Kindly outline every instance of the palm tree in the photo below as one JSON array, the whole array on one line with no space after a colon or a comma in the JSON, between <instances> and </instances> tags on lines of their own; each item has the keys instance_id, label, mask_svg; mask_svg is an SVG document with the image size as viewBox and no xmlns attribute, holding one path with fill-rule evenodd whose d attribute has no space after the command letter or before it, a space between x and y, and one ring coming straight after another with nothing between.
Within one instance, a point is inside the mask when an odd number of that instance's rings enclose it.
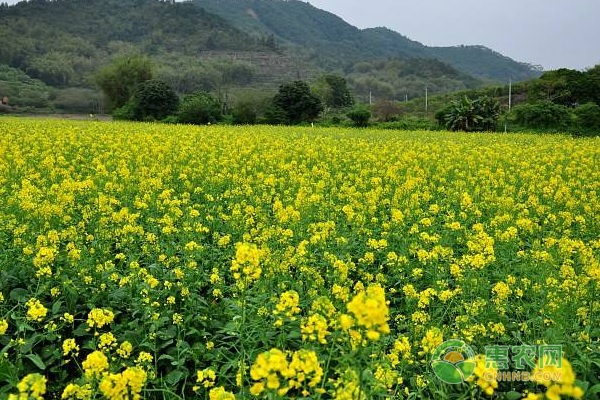
<instances>
[{"instance_id":1,"label":"palm tree","mask_svg":"<svg viewBox=\"0 0 600 400\"><path fill-rule=\"evenodd\" d=\"M499 116L499 105L497 101L487 96L472 100L465 96L458 101L452 101L450 106L441 111L437 116L438 120L448 129L454 131L464 131L468 132L475 131L485 131L494 130Z\"/></svg>"}]
</instances>

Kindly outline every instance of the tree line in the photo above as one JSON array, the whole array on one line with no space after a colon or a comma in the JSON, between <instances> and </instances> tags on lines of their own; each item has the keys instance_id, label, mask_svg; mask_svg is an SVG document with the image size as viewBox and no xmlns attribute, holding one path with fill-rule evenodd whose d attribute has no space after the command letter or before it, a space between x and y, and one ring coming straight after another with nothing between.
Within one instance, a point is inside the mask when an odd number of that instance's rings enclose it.
<instances>
[{"instance_id":1,"label":"tree line","mask_svg":"<svg viewBox=\"0 0 600 400\"><path fill-rule=\"evenodd\" d=\"M258 98L250 96L240 96L231 104L227 104L207 91L197 91L180 98L176 91L162 80L155 78L151 61L147 57L140 55L121 57L100 70L94 79L103 93L114 118L125 120L175 122L181 123L200 124L217 123L228 117L231 122L237 124L249 124L262 123L291 125L315 121L326 108L330 110L342 110L351 108L355 101L347 85L345 78L337 75L324 75L311 87L304 81L298 80L282 84L272 98Z\"/></svg>"},{"instance_id":2,"label":"tree line","mask_svg":"<svg viewBox=\"0 0 600 400\"><path fill-rule=\"evenodd\" d=\"M472 97L464 96L458 100L454 100L436 113L436 118L441 126L452 130L475 131L493 131L499 127L510 125L511 129L550 132L566 132L581 136L600 135L600 64L585 71L579 71L564 68L544 73L540 78L516 85L515 96L517 101L514 107L502 109L497 98L487 95Z\"/></svg>"}]
</instances>

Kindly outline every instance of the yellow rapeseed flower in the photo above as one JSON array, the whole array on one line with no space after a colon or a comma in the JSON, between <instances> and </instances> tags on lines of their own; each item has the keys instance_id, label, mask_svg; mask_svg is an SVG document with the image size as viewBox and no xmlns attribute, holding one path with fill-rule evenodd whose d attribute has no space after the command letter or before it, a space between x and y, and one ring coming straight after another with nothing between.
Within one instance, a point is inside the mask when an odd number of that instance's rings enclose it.
<instances>
[{"instance_id":1,"label":"yellow rapeseed flower","mask_svg":"<svg viewBox=\"0 0 600 400\"><path fill-rule=\"evenodd\" d=\"M351 301L347 304L347 308L354 316L357 325L363 327L367 332L367 337L372 340L378 340L381 333L386 334L391 331L388 324L389 312L385 297L384 289L378 284L368 286L365 291L361 291L355 295Z\"/></svg>"},{"instance_id":2,"label":"yellow rapeseed flower","mask_svg":"<svg viewBox=\"0 0 600 400\"><path fill-rule=\"evenodd\" d=\"M63 400L88 400L92 398L93 391L90 384L79 385L71 383L65 387L62 393L61 398Z\"/></svg>"},{"instance_id":3,"label":"yellow rapeseed flower","mask_svg":"<svg viewBox=\"0 0 600 400\"><path fill-rule=\"evenodd\" d=\"M494 363L486 363L486 357L483 355L477 355L475 358L476 365L473 373L467 380L470 382L474 382L486 395L491 396L493 395L494 391L498 386L498 382L496 380L497 370L492 364Z\"/></svg>"},{"instance_id":4,"label":"yellow rapeseed flower","mask_svg":"<svg viewBox=\"0 0 600 400\"><path fill-rule=\"evenodd\" d=\"M220 386L215 388L214 388L209 391L209 400L235 400L236 398L234 394L228 391L226 391L224 387Z\"/></svg>"},{"instance_id":5,"label":"yellow rapeseed flower","mask_svg":"<svg viewBox=\"0 0 600 400\"><path fill-rule=\"evenodd\" d=\"M63 356L68 356L72 353L75 356L77 356L80 349L76 342L74 338L68 338L70 339L65 339L62 344L63 354Z\"/></svg>"},{"instance_id":6,"label":"yellow rapeseed flower","mask_svg":"<svg viewBox=\"0 0 600 400\"><path fill-rule=\"evenodd\" d=\"M8 328L8 321L7 323L6 319L0 319L0 335L4 335L6 332Z\"/></svg>"},{"instance_id":7,"label":"yellow rapeseed flower","mask_svg":"<svg viewBox=\"0 0 600 400\"><path fill-rule=\"evenodd\" d=\"M95 351L90 353L83 362L82 365L86 377L91 378L99 378L107 370L109 366L108 359L101 351Z\"/></svg>"},{"instance_id":8,"label":"yellow rapeseed flower","mask_svg":"<svg viewBox=\"0 0 600 400\"><path fill-rule=\"evenodd\" d=\"M94 308L88 313L87 324L91 329L95 327L100 328L113 322L114 318L114 313L107 309L98 308Z\"/></svg>"},{"instance_id":9,"label":"yellow rapeseed flower","mask_svg":"<svg viewBox=\"0 0 600 400\"><path fill-rule=\"evenodd\" d=\"M104 375L99 383L98 388L105 397L112 400L124 400L128 399L137 400L143 398L141 393L146 381L147 375L146 371L144 369L137 367L128 367L123 372L115 374L109 373Z\"/></svg>"},{"instance_id":10,"label":"yellow rapeseed flower","mask_svg":"<svg viewBox=\"0 0 600 400\"><path fill-rule=\"evenodd\" d=\"M48 309L42 305L40 301L34 298L30 298L25 304L27 308L27 319L33 321L37 322L41 322L45 317L47 315Z\"/></svg>"},{"instance_id":11,"label":"yellow rapeseed flower","mask_svg":"<svg viewBox=\"0 0 600 400\"><path fill-rule=\"evenodd\" d=\"M8 398L10 400L26 400L30 399L37 400L43 400L43 396L46 392L46 385L47 379L39 373L33 373L27 375L17 384L17 388L19 392L19 395L10 394Z\"/></svg>"}]
</instances>

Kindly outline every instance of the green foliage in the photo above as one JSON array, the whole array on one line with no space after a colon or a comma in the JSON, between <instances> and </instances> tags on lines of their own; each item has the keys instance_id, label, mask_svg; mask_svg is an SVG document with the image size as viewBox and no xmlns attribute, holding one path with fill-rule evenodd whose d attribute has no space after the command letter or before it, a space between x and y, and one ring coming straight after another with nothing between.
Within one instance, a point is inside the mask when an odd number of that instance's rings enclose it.
<instances>
[{"instance_id":1,"label":"green foliage","mask_svg":"<svg viewBox=\"0 0 600 400\"><path fill-rule=\"evenodd\" d=\"M152 79L153 75L151 62L147 57L140 55L133 55L116 59L109 65L101 69L96 76L96 83L103 92L109 103L110 108L118 108L122 107L130 100L139 84Z\"/></svg>"},{"instance_id":2,"label":"green foliage","mask_svg":"<svg viewBox=\"0 0 600 400\"><path fill-rule=\"evenodd\" d=\"M62 87L71 86L92 87L94 82L90 78L111 59L139 52L151 56L157 65L170 65L172 61L184 56L197 60L200 52L211 50L226 51L230 50L261 51L266 50L266 45L233 27L222 19L190 3L153 0L104 0L92 1L70 0L60 1L24 2L4 9L0 15L0 62L20 69L50 85ZM254 71L251 66L231 62L223 72L225 81L235 84L253 79ZM188 93L205 88L195 87L181 92ZM184 69L180 76L190 78ZM127 100L122 100L116 107L122 105Z\"/></svg>"},{"instance_id":3,"label":"green foliage","mask_svg":"<svg viewBox=\"0 0 600 400\"><path fill-rule=\"evenodd\" d=\"M296 81L281 85L278 92L273 99L273 104L276 109L280 109L285 115L285 124L297 124L303 122L309 122L315 120L323 109L321 101L317 96L312 93L308 84L302 81Z\"/></svg>"},{"instance_id":4,"label":"green foliage","mask_svg":"<svg viewBox=\"0 0 600 400\"><path fill-rule=\"evenodd\" d=\"M47 86L42 82L29 76L23 72L15 68L0 64L0 98L6 95L9 99L9 108L4 106L5 112L12 111L12 108L16 108L16 112L26 107L45 108L50 107L51 88Z\"/></svg>"},{"instance_id":5,"label":"green foliage","mask_svg":"<svg viewBox=\"0 0 600 400\"><path fill-rule=\"evenodd\" d=\"M321 77L317 83L315 84L313 89L326 107L336 110L352 106L354 103L354 98L348 87L346 79L342 76L333 74L328 74Z\"/></svg>"},{"instance_id":6,"label":"green foliage","mask_svg":"<svg viewBox=\"0 0 600 400\"><path fill-rule=\"evenodd\" d=\"M573 111L574 116L575 134L578 136L591 136L600 135L600 105L590 102L577 107Z\"/></svg>"},{"instance_id":7,"label":"green foliage","mask_svg":"<svg viewBox=\"0 0 600 400\"><path fill-rule=\"evenodd\" d=\"M176 113L179 105L179 98L175 92L165 83L159 80L149 80L139 84L132 98L134 106L134 119L139 120L161 120L170 115Z\"/></svg>"},{"instance_id":8,"label":"green foliage","mask_svg":"<svg viewBox=\"0 0 600 400\"><path fill-rule=\"evenodd\" d=\"M207 92L198 92L184 98L179 108L178 120L182 123L193 124L205 124L218 122L222 117L222 107L221 103Z\"/></svg>"},{"instance_id":9,"label":"green foliage","mask_svg":"<svg viewBox=\"0 0 600 400\"><path fill-rule=\"evenodd\" d=\"M343 81L363 102L371 92L377 99L403 99L406 94L412 97L422 96L424 85L428 85L431 93L475 87L483 82L465 73L475 61L457 67L450 57L440 56L431 49L388 29L382 28L359 30L336 16L299 1L233 1L199 0L192 2L178 2L154 0L70 0L66 1L31 1L4 8L0 16L0 62L20 69L31 76L57 88L80 87L94 89L98 70L110 67L114 60L136 54L146 54L155 66L153 77L164 81L178 93L185 94L201 91L220 91L234 87L258 87L276 90L279 84L295 79L310 81L328 71L350 71L350 76L329 75L327 86L333 88L323 99L326 106L332 108L351 106L350 98L344 88ZM532 70L492 53L485 61L482 74L490 68L500 69L492 74L505 77L507 68L518 67L524 75L533 76ZM384 60L392 57L401 57L407 68L403 70L373 66L359 71L351 66L363 60ZM109 110L123 106L134 90L123 85L123 93L111 93L116 101L106 105ZM472 54L489 53L479 49L471 49ZM109 87L111 79L102 80Z\"/></svg>"},{"instance_id":10,"label":"green foliage","mask_svg":"<svg viewBox=\"0 0 600 400\"><path fill-rule=\"evenodd\" d=\"M547 129L564 130L568 128L571 122L571 113L567 107L547 101L526 104L519 104L512 109L510 118L513 122L522 127L536 129Z\"/></svg>"},{"instance_id":11,"label":"green foliage","mask_svg":"<svg viewBox=\"0 0 600 400\"><path fill-rule=\"evenodd\" d=\"M476 131L491 131L495 130L499 115L499 105L496 100L486 96L472 100L465 96L460 101L452 101L447 108L441 110L436 114L436 118L441 125L450 130L471 132Z\"/></svg>"},{"instance_id":12,"label":"green foliage","mask_svg":"<svg viewBox=\"0 0 600 400\"><path fill-rule=\"evenodd\" d=\"M362 61L354 64L347 76L349 85L354 93L361 99L366 102L372 97L377 101L390 100L401 100L417 98L424 98L426 86L430 94L474 88L482 85L483 81L476 79L471 76L437 60L423 59L403 59L395 58L386 60Z\"/></svg>"},{"instance_id":13,"label":"green foliage","mask_svg":"<svg viewBox=\"0 0 600 400\"><path fill-rule=\"evenodd\" d=\"M374 116L378 121L383 122L390 122L398 120L404 111L403 107L399 102L387 100L381 100L374 103L371 108Z\"/></svg>"},{"instance_id":14,"label":"green foliage","mask_svg":"<svg viewBox=\"0 0 600 400\"><path fill-rule=\"evenodd\" d=\"M255 91L247 91L238 93L233 103L232 114L232 124L254 124L264 119L266 110L271 106L272 100L268 95L263 92Z\"/></svg>"},{"instance_id":15,"label":"green foliage","mask_svg":"<svg viewBox=\"0 0 600 400\"><path fill-rule=\"evenodd\" d=\"M515 61L491 49L479 45L472 46L460 45L462 46L444 47L434 47L429 49L433 56L438 59L451 65L457 69L487 80L501 81L505 81L508 77L512 77L513 81L520 81L534 78L540 75L542 68L525 63Z\"/></svg>"},{"instance_id":16,"label":"green foliage","mask_svg":"<svg viewBox=\"0 0 600 400\"><path fill-rule=\"evenodd\" d=\"M135 100L131 99L122 106L118 108L113 110L111 116L116 120L136 120L136 113L135 108L136 110Z\"/></svg>"},{"instance_id":17,"label":"green foliage","mask_svg":"<svg viewBox=\"0 0 600 400\"><path fill-rule=\"evenodd\" d=\"M254 103L246 101L239 101L235 106L232 113L233 120L231 121L235 124L241 125L246 124L256 124L258 117L258 113Z\"/></svg>"},{"instance_id":18,"label":"green foliage","mask_svg":"<svg viewBox=\"0 0 600 400\"><path fill-rule=\"evenodd\" d=\"M74 80L75 72L71 58L71 54L66 52L54 51L50 51L42 55L32 58L26 70L29 75L42 81L50 85L64 87L69 85Z\"/></svg>"},{"instance_id":19,"label":"green foliage","mask_svg":"<svg viewBox=\"0 0 600 400\"><path fill-rule=\"evenodd\" d=\"M401 117L396 120L389 122L383 122L377 124L377 128L384 129L402 130L413 131L425 131L440 130L440 125L436 123L429 118L422 118L411 116L405 116L407 115Z\"/></svg>"},{"instance_id":20,"label":"green foliage","mask_svg":"<svg viewBox=\"0 0 600 400\"><path fill-rule=\"evenodd\" d=\"M220 72L222 77L222 82L226 85L232 85L243 86L251 83L255 74L255 68L251 65L241 62L233 62L224 60L215 65Z\"/></svg>"},{"instance_id":21,"label":"green foliage","mask_svg":"<svg viewBox=\"0 0 600 400\"><path fill-rule=\"evenodd\" d=\"M590 73L563 68L544 73L538 80L534 81L530 93L530 100L547 101L571 107L577 104L583 104L595 100L598 91L600 91L600 81L595 82Z\"/></svg>"},{"instance_id":22,"label":"green foliage","mask_svg":"<svg viewBox=\"0 0 600 400\"><path fill-rule=\"evenodd\" d=\"M85 88L66 88L53 91L50 100L56 109L64 112L89 113L99 113L101 102L100 94L98 92Z\"/></svg>"},{"instance_id":23,"label":"green foliage","mask_svg":"<svg viewBox=\"0 0 600 400\"><path fill-rule=\"evenodd\" d=\"M427 47L387 28L358 29L335 15L318 9L307 2L297 1L265 1L243 0L230 1L212 0L194 0L196 4L222 17L232 24L249 33L264 36L275 34L275 39L281 39L296 51L303 51L321 67L330 70L355 63L361 60L382 59L399 56L405 59L419 58L433 60L437 59L443 64L480 78L502 80L507 76L512 76L516 80L528 79L539 75L539 69L527 64L517 62L482 46L471 46L436 48Z\"/></svg>"},{"instance_id":24,"label":"green foliage","mask_svg":"<svg viewBox=\"0 0 600 400\"><path fill-rule=\"evenodd\" d=\"M364 127L368 126L370 119L372 115L370 109L364 106L360 106L352 110L347 113L347 117L353 121L354 126L359 127Z\"/></svg>"},{"instance_id":25,"label":"green foliage","mask_svg":"<svg viewBox=\"0 0 600 400\"><path fill-rule=\"evenodd\" d=\"M289 124L289 120L287 114L285 110L272 102L269 106L265 111L265 122L272 125L284 125Z\"/></svg>"}]
</instances>

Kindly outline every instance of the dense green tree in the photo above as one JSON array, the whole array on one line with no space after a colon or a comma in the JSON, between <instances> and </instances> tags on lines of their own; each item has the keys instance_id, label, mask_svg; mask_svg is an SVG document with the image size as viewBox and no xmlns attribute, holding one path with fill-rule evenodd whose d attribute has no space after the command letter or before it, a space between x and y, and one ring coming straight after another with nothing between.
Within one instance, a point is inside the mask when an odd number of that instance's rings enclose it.
<instances>
[{"instance_id":1,"label":"dense green tree","mask_svg":"<svg viewBox=\"0 0 600 400\"><path fill-rule=\"evenodd\" d=\"M600 106L594 102L590 102L577 107L573 111L575 122L574 120L576 134L588 136L596 135L600 135Z\"/></svg>"},{"instance_id":2,"label":"dense green tree","mask_svg":"<svg viewBox=\"0 0 600 400\"><path fill-rule=\"evenodd\" d=\"M179 122L193 124L203 124L214 123L222 119L222 106L220 102L207 92L198 92L184 98L180 105L178 117Z\"/></svg>"},{"instance_id":3,"label":"dense green tree","mask_svg":"<svg viewBox=\"0 0 600 400\"><path fill-rule=\"evenodd\" d=\"M342 76L333 74L328 74L323 76L319 80L314 86L314 91L320 98L325 106L332 109L340 109L350 107L354 104L354 98L348 87L346 79Z\"/></svg>"},{"instance_id":4,"label":"dense green tree","mask_svg":"<svg viewBox=\"0 0 600 400\"><path fill-rule=\"evenodd\" d=\"M60 86L64 87L70 84L74 77L75 73L73 66L71 54L67 53L51 51L43 55L32 59L26 71L31 76L41 80L49 85Z\"/></svg>"},{"instance_id":5,"label":"dense green tree","mask_svg":"<svg viewBox=\"0 0 600 400\"><path fill-rule=\"evenodd\" d=\"M265 122L272 125L284 125L289 124L288 116L285 110L275 104L272 100L271 103L266 109L265 112Z\"/></svg>"},{"instance_id":6,"label":"dense green tree","mask_svg":"<svg viewBox=\"0 0 600 400\"><path fill-rule=\"evenodd\" d=\"M294 82L281 85L278 92L273 99L273 103L275 107L281 109L285 114L287 124L297 124L303 122L309 122L315 120L323 109L321 101L317 96L312 93L308 84L302 81L294 81Z\"/></svg>"},{"instance_id":7,"label":"dense green tree","mask_svg":"<svg viewBox=\"0 0 600 400\"><path fill-rule=\"evenodd\" d=\"M590 78L591 74L585 73L580 71L563 68L561 69L546 72L537 80L533 82L530 92L530 99L540 101L550 101L559 104L571 107L579 104L583 104L594 100L596 93L600 88Z\"/></svg>"},{"instance_id":8,"label":"dense green tree","mask_svg":"<svg viewBox=\"0 0 600 400\"><path fill-rule=\"evenodd\" d=\"M465 96L459 100L452 101L450 105L436 114L438 121L447 129L455 131L464 131L468 132L479 131L491 131L495 129L499 116L499 105L497 100L484 96L473 100Z\"/></svg>"},{"instance_id":9,"label":"dense green tree","mask_svg":"<svg viewBox=\"0 0 600 400\"><path fill-rule=\"evenodd\" d=\"M109 108L116 109L124 106L131 98L138 85L153 78L152 62L146 57L141 55L131 55L119 58L115 60L110 64L101 69L96 76L96 82L104 94L109 104Z\"/></svg>"},{"instance_id":10,"label":"dense green tree","mask_svg":"<svg viewBox=\"0 0 600 400\"><path fill-rule=\"evenodd\" d=\"M263 92L255 90L248 90L236 94L233 103L232 111L231 111L234 124L254 124L261 121L265 116L266 111L271 104L271 97Z\"/></svg>"},{"instance_id":11,"label":"dense green tree","mask_svg":"<svg viewBox=\"0 0 600 400\"><path fill-rule=\"evenodd\" d=\"M600 105L600 64L599 64L587 70L585 73L588 78L588 82L591 87L591 90L593 94L592 99L596 104Z\"/></svg>"},{"instance_id":12,"label":"dense green tree","mask_svg":"<svg viewBox=\"0 0 600 400\"><path fill-rule=\"evenodd\" d=\"M560 130L567 129L571 123L571 113L568 107L548 101L540 101L542 102L520 104L514 107L511 112L511 120L518 125L528 128L535 129L553 129Z\"/></svg>"},{"instance_id":13,"label":"dense green tree","mask_svg":"<svg viewBox=\"0 0 600 400\"><path fill-rule=\"evenodd\" d=\"M133 116L135 120L161 120L168 116L176 113L179 105L179 98L175 92L165 83L159 80L149 80L139 84L132 97L133 107Z\"/></svg>"},{"instance_id":14,"label":"dense green tree","mask_svg":"<svg viewBox=\"0 0 600 400\"><path fill-rule=\"evenodd\" d=\"M350 118L353 122L355 127L364 127L368 126L371 115L371 110L364 106L361 106L354 109L347 113L348 118Z\"/></svg>"}]
</instances>

